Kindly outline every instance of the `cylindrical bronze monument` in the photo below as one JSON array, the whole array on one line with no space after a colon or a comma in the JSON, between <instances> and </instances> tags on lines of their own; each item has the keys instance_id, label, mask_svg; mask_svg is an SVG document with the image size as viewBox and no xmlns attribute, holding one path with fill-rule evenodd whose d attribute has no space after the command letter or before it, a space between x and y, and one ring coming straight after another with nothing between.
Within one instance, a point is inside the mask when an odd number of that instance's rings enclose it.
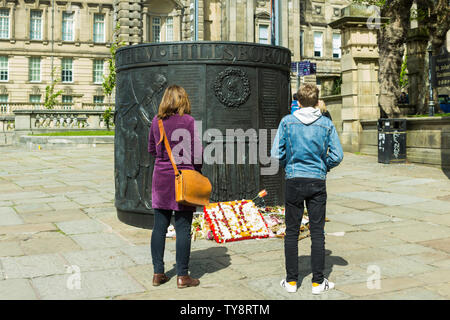
<instances>
[{"instance_id":1,"label":"cylindrical bronze monument","mask_svg":"<svg viewBox=\"0 0 450 320\"><path fill-rule=\"evenodd\" d=\"M205 152L202 173L209 177L213 187L211 201L225 201L254 198L260 189L267 189L268 195L265 199L268 205L282 204L284 200L284 183L281 169L275 174L261 171L271 165L267 162L274 133L282 117L287 114L290 101L290 72L291 52L287 48L260 44L232 42L178 42L135 45L119 48L116 55L117 85L116 89L115 138L115 203L119 219L124 223L143 228L151 228L153 224L153 212L151 208L151 186L154 158L148 153L147 146L149 127L156 113L165 89L169 84L176 84L185 88L192 104L192 116L202 124L198 128ZM239 152L239 140L242 135L244 148Z\"/></svg>"}]
</instances>

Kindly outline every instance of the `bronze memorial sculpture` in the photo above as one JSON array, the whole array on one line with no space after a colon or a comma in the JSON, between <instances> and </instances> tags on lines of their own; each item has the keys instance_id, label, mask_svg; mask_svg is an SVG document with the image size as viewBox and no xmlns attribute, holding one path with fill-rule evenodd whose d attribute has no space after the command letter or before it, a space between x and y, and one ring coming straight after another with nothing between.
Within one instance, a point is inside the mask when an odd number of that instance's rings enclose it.
<instances>
[{"instance_id":1,"label":"bronze memorial sculpture","mask_svg":"<svg viewBox=\"0 0 450 320\"><path fill-rule=\"evenodd\" d=\"M287 113L290 100L290 74L291 52L284 47L238 42L175 42L126 46L117 50L116 59L117 81L115 123L115 203L119 219L124 223L143 228L151 228L153 223L153 212L151 208L151 183L154 160L147 150L148 133L151 122L157 111L165 88L170 84L176 84L185 88L192 103L192 116L202 124L198 128L205 149L203 172L210 180L213 186L211 201L239 200L252 198L263 188L269 192L265 202L271 205L282 204L284 192L282 169L264 174L263 169L270 166L268 162L272 140L280 120ZM239 153L239 140L244 146L244 152ZM223 157L219 156L217 150L223 150ZM258 149L252 147L257 143Z\"/></svg>"}]
</instances>

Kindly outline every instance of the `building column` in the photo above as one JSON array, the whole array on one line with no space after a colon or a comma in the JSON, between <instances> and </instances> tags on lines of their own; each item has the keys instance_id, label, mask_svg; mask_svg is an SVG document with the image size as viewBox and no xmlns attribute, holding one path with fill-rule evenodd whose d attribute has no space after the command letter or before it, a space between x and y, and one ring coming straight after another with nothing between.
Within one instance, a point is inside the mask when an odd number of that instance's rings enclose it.
<instances>
[{"instance_id":1,"label":"building column","mask_svg":"<svg viewBox=\"0 0 450 320\"><path fill-rule=\"evenodd\" d=\"M380 115L378 103L379 89L378 79L379 59L377 40L377 28L368 28L369 17L373 16L373 11L368 8L365 10L358 6L350 5L344 9L344 14L342 18L330 23L330 27L341 30L342 55L341 59L342 85L341 89L342 101L342 112L343 129L341 137L341 141L344 151L353 152L359 152L362 127L360 120L378 119ZM381 18L378 26L387 19Z\"/></svg>"},{"instance_id":2,"label":"building column","mask_svg":"<svg viewBox=\"0 0 450 320\"><path fill-rule=\"evenodd\" d=\"M256 32L255 27L255 1L253 0L248 0L246 6L246 16L247 14L246 21L247 26L246 29L247 30L246 37L246 41L249 42L254 42L256 41L256 37L255 32Z\"/></svg>"},{"instance_id":3,"label":"building column","mask_svg":"<svg viewBox=\"0 0 450 320\"><path fill-rule=\"evenodd\" d=\"M15 15L16 8L14 4L11 8L10 6L11 17L10 28L11 28L10 33L10 41L11 43L15 43L16 35L16 26L15 28L16 23Z\"/></svg>"},{"instance_id":4,"label":"building column","mask_svg":"<svg viewBox=\"0 0 450 320\"><path fill-rule=\"evenodd\" d=\"M114 0L114 7L116 18L115 25L118 21L120 25L120 29L118 33L118 40L127 44L135 44L142 43L143 29L142 18L142 14L143 0Z\"/></svg>"},{"instance_id":5,"label":"building column","mask_svg":"<svg viewBox=\"0 0 450 320\"><path fill-rule=\"evenodd\" d=\"M48 42L49 36L48 38L49 28L49 17L48 12L49 8L48 6L44 6L42 10L43 12L42 18L43 20L43 28L42 33L44 44L47 44Z\"/></svg>"}]
</instances>

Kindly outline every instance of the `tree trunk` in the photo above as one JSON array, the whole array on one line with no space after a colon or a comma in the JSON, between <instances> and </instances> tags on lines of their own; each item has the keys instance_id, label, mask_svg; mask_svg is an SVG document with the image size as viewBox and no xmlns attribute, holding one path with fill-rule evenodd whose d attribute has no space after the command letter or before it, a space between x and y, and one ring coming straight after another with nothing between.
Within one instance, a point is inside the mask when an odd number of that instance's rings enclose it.
<instances>
[{"instance_id":1,"label":"tree trunk","mask_svg":"<svg viewBox=\"0 0 450 320\"><path fill-rule=\"evenodd\" d=\"M381 15L391 20L379 30L379 39L378 43L380 60L379 75L380 90L379 105L386 115L391 118L400 116L400 110L397 105L401 92L400 84L399 82L403 56L404 52L404 46L410 21L410 9L414 0L393 0L383 7L382 6Z\"/></svg>"}]
</instances>

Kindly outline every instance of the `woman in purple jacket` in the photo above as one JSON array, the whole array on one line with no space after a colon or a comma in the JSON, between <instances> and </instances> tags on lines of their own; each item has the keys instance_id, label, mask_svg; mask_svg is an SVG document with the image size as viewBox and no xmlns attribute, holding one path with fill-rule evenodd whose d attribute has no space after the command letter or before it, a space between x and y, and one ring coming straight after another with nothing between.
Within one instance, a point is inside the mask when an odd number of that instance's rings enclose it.
<instances>
[{"instance_id":1,"label":"woman in purple jacket","mask_svg":"<svg viewBox=\"0 0 450 320\"><path fill-rule=\"evenodd\" d=\"M191 226L195 207L178 204L175 200L175 174L163 141L160 136L158 120L162 118L164 128L178 169L187 169L200 171L202 166L202 146L195 125L195 121L191 114L191 106L187 93L181 86L171 85L165 91L157 114L152 122L149 134L148 150L155 158L152 185L152 206L154 210L154 226L151 239L151 251L154 270L153 285L157 286L170 280L164 272L164 264L163 260L167 230L173 211L175 215L176 243L176 255L177 285L179 289L199 285L200 281L189 276L188 268L191 246Z\"/></svg>"}]
</instances>

